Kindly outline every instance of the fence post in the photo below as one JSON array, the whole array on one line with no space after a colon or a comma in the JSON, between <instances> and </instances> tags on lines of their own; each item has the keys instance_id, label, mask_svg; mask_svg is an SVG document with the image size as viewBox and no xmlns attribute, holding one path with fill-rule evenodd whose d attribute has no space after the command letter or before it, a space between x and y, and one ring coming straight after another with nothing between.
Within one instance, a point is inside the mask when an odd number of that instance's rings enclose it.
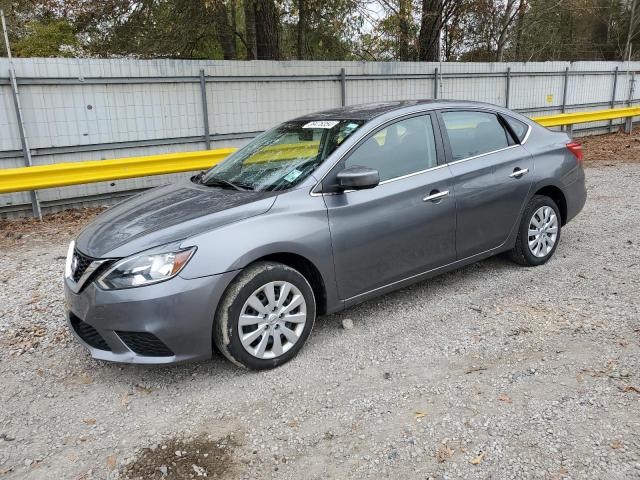
<instances>
[{"instance_id":1,"label":"fence post","mask_svg":"<svg viewBox=\"0 0 640 480\"><path fill-rule=\"evenodd\" d=\"M23 154L25 165L28 167L32 166L32 158L25 130L21 106L19 97L17 80L13 65L4 12L0 9L0 16L9 63L10 66L9 71L12 94L16 115ZM32 208L34 217L42 221L42 212L38 197L37 191L33 190L30 193Z\"/></svg>"},{"instance_id":2,"label":"fence post","mask_svg":"<svg viewBox=\"0 0 640 480\"><path fill-rule=\"evenodd\" d=\"M632 71L630 82L629 94L627 102L628 107L632 106L634 94L635 86L635 81L636 73ZM633 117L629 116L631 117L627 117L625 124L625 132L631 135L633 124Z\"/></svg>"},{"instance_id":3,"label":"fence post","mask_svg":"<svg viewBox=\"0 0 640 480\"><path fill-rule=\"evenodd\" d=\"M439 81L439 71L437 67L436 67L434 71L434 90L433 97L434 99L438 99Z\"/></svg>"},{"instance_id":4,"label":"fence post","mask_svg":"<svg viewBox=\"0 0 640 480\"><path fill-rule=\"evenodd\" d=\"M340 73L340 83L341 101L341 105L342 107L346 106L346 75L345 68L341 68Z\"/></svg>"},{"instance_id":5,"label":"fence post","mask_svg":"<svg viewBox=\"0 0 640 480\"><path fill-rule=\"evenodd\" d=\"M566 67L564 75L563 92L561 111L561 113L565 113L566 111L566 106L568 86L569 76L569 67ZM570 134L571 130L571 126L568 126L567 129ZM564 131L565 127L560 128Z\"/></svg>"},{"instance_id":6,"label":"fence post","mask_svg":"<svg viewBox=\"0 0 640 480\"><path fill-rule=\"evenodd\" d=\"M210 131L208 113L208 106L206 90L206 82L204 69L200 69L200 85L201 95L202 109L204 128L205 145L207 150L210 150L211 146L210 139Z\"/></svg>"},{"instance_id":7,"label":"fence post","mask_svg":"<svg viewBox=\"0 0 640 480\"><path fill-rule=\"evenodd\" d=\"M510 93L511 73L511 68L507 67L506 75L506 79L505 106L507 108L509 108L510 100Z\"/></svg>"},{"instance_id":8,"label":"fence post","mask_svg":"<svg viewBox=\"0 0 640 480\"><path fill-rule=\"evenodd\" d=\"M569 67L566 67L564 77L563 92L562 103L561 112L564 113L566 112L566 105L568 88L569 72Z\"/></svg>"},{"instance_id":9,"label":"fence post","mask_svg":"<svg viewBox=\"0 0 640 480\"><path fill-rule=\"evenodd\" d=\"M613 73L614 74L613 79L612 91L611 104L611 109L615 108L616 94L617 87L617 83L619 67L617 66L616 66ZM609 133L612 133L613 129L613 121L609 119Z\"/></svg>"}]
</instances>

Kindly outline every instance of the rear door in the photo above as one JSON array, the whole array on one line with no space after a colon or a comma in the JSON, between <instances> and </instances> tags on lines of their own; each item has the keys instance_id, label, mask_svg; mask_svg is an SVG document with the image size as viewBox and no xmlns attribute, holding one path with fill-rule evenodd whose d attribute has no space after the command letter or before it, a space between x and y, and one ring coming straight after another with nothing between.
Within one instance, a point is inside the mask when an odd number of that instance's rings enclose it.
<instances>
[{"instance_id":1,"label":"rear door","mask_svg":"<svg viewBox=\"0 0 640 480\"><path fill-rule=\"evenodd\" d=\"M323 195L328 211L337 283L341 298L349 299L448 263L455 261L455 203L449 170L444 162L441 140L435 115L422 114L387 124L371 135L335 167L325 180L331 185L331 177L344 168L358 165L373 168L379 171L381 183L373 189Z\"/></svg>"},{"instance_id":2,"label":"rear door","mask_svg":"<svg viewBox=\"0 0 640 480\"><path fill-rule=\"evenodd\" d=\"M513 228L516 228L522 208L531 187L533 164L532 158L504 122L495 112L479 110L443 110L438 113L444 137L448 163L451 171L456 200L456 216L457 222L456 245L457 259L463 259L499 247L506 241Z\"/></svg>"}]
</instances>

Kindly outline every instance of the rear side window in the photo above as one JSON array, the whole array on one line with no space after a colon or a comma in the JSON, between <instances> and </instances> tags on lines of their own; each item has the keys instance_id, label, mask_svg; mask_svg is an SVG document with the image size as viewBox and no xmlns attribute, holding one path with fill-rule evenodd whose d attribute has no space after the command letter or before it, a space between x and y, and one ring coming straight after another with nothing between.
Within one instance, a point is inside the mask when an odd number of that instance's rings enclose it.
<instances>
[{"instance_id":1,"label":"rear side window","mask_svg":"<svg viewBox=\"0 0 640 480\"><path fill-rule=\"evenodd\" d=\"M515 134L520 143L522 142L528 130L529 126L525 123L508 116L502 116L509 125Z\"/></svg>"},{"instance_id":2,"label":"rear side window","mask_svg":"<svg viewBox=\"0 0 640 480\"><path fill-rule=\"evenodd\" d=\"M377 169L381 182L431 168L437 165L436 149L431 117L427 115L406 119L390 125L371 136L348 157L345 163L345 167L362 166Z\"/></svg>"},{"instance_id":3,"label":"rear side window","mask_svg":"<svg viewBox=\"0 0 640 480\"><path fill-rule=\"evenodd\" d=\"M505 148L510 145L508 135L495 114L477 111L444 111L442 115L450 144L454 161L463 159Z\"/></svg>"}]
</instances>

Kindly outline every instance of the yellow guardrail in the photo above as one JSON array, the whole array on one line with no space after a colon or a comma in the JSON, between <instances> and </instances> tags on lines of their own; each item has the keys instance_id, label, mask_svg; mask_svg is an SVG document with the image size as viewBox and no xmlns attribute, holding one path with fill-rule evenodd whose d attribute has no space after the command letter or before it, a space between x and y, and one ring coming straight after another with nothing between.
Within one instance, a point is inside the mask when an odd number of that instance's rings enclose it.
<instances>
[{"instance_id":1,"label":"yellow guardrail","mask_svg":"<svg viewBox=\"0 0 640 480\"><path fill-rule=\"evenodd\" d=\"M122 179L201 170L207 169L221 161L236 149L230 148L222 149L157 155L141 157L123 158L112 160L90 161L6 169L0 169L0 193L7 193ZM625 108L560 114L533 118L533 120L546 127L568 125L636 116L640 116L640 107ZM277 158L282 160L314 148L316 142L309 142L299 145L292 145L288 152L279 154ZM264 151L256 155L251 161L256 162L267 161L273 158ZM278 146L279 151L284 146Z\"/></svg>"},{"instance_id":2,"label":"yellow guardrail","mask_svg":"<svg viewBox=\"0 0 640 480\"><path fill-rule=\"evenodd\" d=\"M31 190L130 178L192 171L206 169L219 162L235 150L231 148L211 150L197 152L179 153L98 161L89 161L17 168L5 169L0 170L0 193L4 193Z\"/></svg>"},{"instance_id":3,"label":"yellow guardrail","mask_svg":"<svg viewBox=\"0 0 640 480\"><path fill-rule=\"evenodd\" d=\"M611 109L586 112L579 112L559 114L547 116L535 117L531 119L546 127L556 126L571 125L579 123L584 123L630 117L636 116L640 116L640 107L631 107L627 108Z\"/></svg>"}]
</instances>

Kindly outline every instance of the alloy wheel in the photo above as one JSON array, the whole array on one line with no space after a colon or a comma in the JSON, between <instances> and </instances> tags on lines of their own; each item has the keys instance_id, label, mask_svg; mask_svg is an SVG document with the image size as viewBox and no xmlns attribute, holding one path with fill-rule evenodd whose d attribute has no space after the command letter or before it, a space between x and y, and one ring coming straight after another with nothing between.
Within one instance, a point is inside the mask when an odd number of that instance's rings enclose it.
<instances>
[{"instance_id":1,"label":"alloy wheel","mask_svg":"<svg viewBox=\"0 0 640 480\"><path fill-rule=\"evenodd\" d=\"M548 255L552 250L557 240L558 232L558 218L554 210L548 206L543 206L535 211L530 221L528 231L528 245L532 254L538 258L542 258Z\"/></svg>"},{"instance_id":2,"label":"alloy wheel","mask_svg":"<svg viewBox=\"0 0 640 480\"><path fill-rule=\"evenodd\" d=\"M284 281L274 281L261 286L252 293L243 305L238 321L238 330L241 342L245 350L254 357L262 359L272 359L282 355L292 348L302 334L307 318L307 306L304 297L298 288L291 283Z\"/></svg>"}]
</instances>

